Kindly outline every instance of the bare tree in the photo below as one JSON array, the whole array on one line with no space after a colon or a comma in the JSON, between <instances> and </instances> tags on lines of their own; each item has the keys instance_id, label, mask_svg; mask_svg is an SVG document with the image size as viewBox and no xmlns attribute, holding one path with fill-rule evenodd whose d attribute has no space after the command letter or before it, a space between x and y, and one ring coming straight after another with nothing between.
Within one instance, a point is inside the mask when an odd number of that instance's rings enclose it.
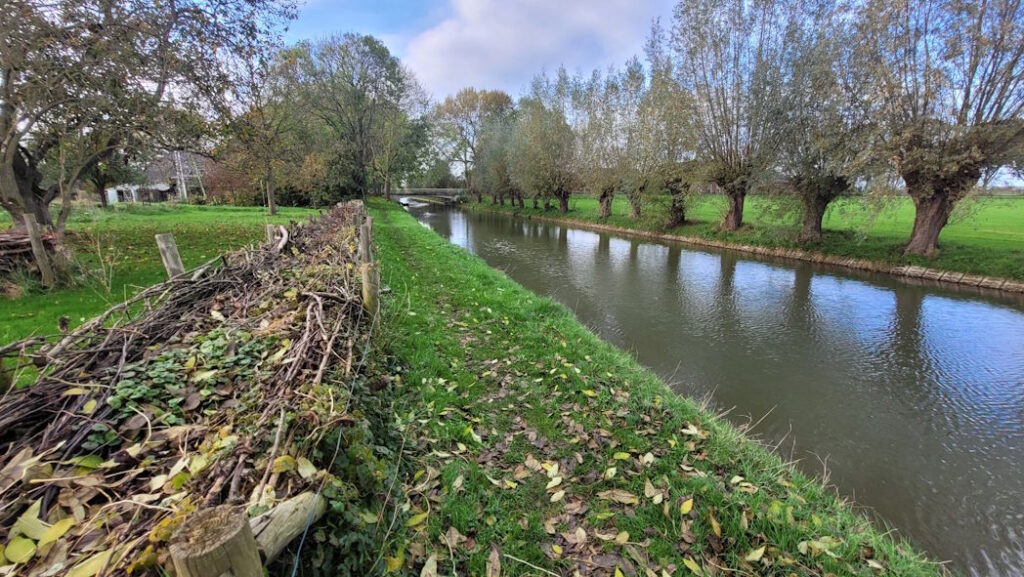
<instances>
[{"instance_id":1,"label":"bare tree","mask_svg":"<svg viewBox=\"0 0 1024 577\"><path fill-rule=\"evenodd\" d=\"M674 14L673 43L677 57L679 78L694 96L693 118L699 139L698 154L706 178L720 189L728 199L729 207L721 226L726 230L736 230L742 225L744 201L755 182L772 162L777 142L777 127L772 112L779 95L786 51L789 47L789 21L787 8L781 0L683 0L676 6Z\"/></svg>"},{"instance_id":2,"label":"bare tree","mask_svg":"<svg viewBox=\"0 0 1024 577\"><path fill-rule=\"evenodd\" d=\"M906 253L932 256L937 251L939 235L957 204L967 196L984 175L1024 159L1024 3L1020 0L986 0L979 2L956 0L871 0L863 3L856 20L860 39L859 62L865 72L865 84L849 88L862 95L877 127L876 144L867 150L883 166L899 173L917 210Z\"/></svg>"}]
</instances>

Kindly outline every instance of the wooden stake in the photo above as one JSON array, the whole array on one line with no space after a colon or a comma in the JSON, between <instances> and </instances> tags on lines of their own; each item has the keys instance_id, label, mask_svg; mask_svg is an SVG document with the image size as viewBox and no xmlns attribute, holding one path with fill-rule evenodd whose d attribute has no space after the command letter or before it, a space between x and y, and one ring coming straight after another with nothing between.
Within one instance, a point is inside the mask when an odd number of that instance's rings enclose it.
<instances>
[{"instance_id":1,"label":"wooden stake","mask_svg":"<svg viewBox=\"0 0 1024 577\"><path fill-rule=\"evenodd\" d=\"M367 312L371 314L377 313L379 290L379 272L375 263L370 262L361 265L362 287L362 297L364 306Z\"/></svg>"},{"instance_id":2,"label":"wooden stake","mask_svg":"<svg viewBox=\"0 0 1024 577\"><path fill-rule=\"evenodd\" d=\"M369 217L367 217L367 221L363 225L359 227L360 236L359 241L359 258L362 263L373 263L374 259L372 248L372 221L369 221Z\"/></svg>"},{"instance_id":3,"label":"wooden stake","mask_svg":"<svg viewBox=\"0 0 1024 577\"><path fill-rule=\"evenodd\" d=\"M189 517L172 538L169 548L177 577L220 577L225 574L234 577L263 577L262 563L256 541L245 513L237 507L226 505L198 512Z\"/></svg>"},{"instance_id":4,"label":"wooden stake","mask_svg":"<svg viewBox=\"0 0 1024 577\"><path fill-rule=\"evenodd\" d=\"M55 275L47 252L43 243L42 236L37 222L33 214L24 214L24 219L29 236L32 250L36 263L40 271L43 286L47 288L53 287L55 283Z\"/></svg>"},{"instance_id":5,"label":"wooden stake","mask_svg":"<svg viewBox=\"0 0 1024 577\"><path fill-rule=\"evenodd\" d=\"M275 225L269 224L265 224L265 232L268 245L273 245L276 239L277 229Z\"/></svg>"},{"instance_id":6,"label":"wooden stake","mask_svg":"<svg viewBox=\"0 0 1024 577\"><path fill-rule=\"evenodd\" d=\"M173 234L169 233L163 233L155 236L162 260L169 278L173 278L184 273L185 269L177 249Z\"/></svg>"}]
</instances>

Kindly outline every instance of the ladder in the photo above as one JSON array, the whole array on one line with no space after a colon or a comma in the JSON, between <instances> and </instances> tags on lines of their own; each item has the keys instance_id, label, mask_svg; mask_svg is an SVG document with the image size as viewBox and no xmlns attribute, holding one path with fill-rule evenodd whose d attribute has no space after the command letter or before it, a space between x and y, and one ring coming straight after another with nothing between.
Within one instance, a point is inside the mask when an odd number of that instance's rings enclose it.
<instances>
[{"instance_id":1,"label":"ladder","mask_svg":"<svg viewBox=\"0 0 1024 577\"><path fill-rule=\"evenodd\" d=\"M207 197L202 177L202 173L200 172L193 156L188 155L187 162L182 152L177 150L173 152L173 156L177 181L177 192L180 200L187 201L188 197L187 178L193 178L198 184L204 200Z\"/></svg>"}]
</instances>

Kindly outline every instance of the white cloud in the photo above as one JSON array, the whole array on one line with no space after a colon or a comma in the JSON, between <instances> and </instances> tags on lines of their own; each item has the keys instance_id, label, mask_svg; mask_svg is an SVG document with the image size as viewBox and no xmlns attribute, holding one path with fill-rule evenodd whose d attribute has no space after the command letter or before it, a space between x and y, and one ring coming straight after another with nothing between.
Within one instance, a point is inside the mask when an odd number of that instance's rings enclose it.
<instances>
[{"instance_id":1,"label":"white cloud","mask_svg":"<svg viewBox=\"0 0 1024 577\"><path fill-rule=\"evenodd\" d=\"M553 71L562 63L571 71L583 71L620 63L641 51L652 19L659 16L666 20L670 17L673 1L662 0L452 0L450 16L410 38L401 51L405 63L410 66L427 89L438 99L467 86L505 90L516 96L525 89L533 75L543 70Z\"/></svg>"}]
</instances>

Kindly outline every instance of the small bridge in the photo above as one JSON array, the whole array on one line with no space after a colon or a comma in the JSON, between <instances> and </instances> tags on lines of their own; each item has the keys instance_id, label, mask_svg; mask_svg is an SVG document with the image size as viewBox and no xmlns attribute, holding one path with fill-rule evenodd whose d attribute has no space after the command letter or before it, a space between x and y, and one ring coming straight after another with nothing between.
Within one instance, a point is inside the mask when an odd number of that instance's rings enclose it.
<instances>
[{"instance_id":1,"label":"small bridge","mask_svg":"<svg viewBox=\"0 0 1024 577\"><path fill-rule=\"evenodd\" d=\"M467 190L454 188L403 188L394 193L399 196L405 196L424 203L452 206L464 201Z\"/></svg>"}]
</instances>

